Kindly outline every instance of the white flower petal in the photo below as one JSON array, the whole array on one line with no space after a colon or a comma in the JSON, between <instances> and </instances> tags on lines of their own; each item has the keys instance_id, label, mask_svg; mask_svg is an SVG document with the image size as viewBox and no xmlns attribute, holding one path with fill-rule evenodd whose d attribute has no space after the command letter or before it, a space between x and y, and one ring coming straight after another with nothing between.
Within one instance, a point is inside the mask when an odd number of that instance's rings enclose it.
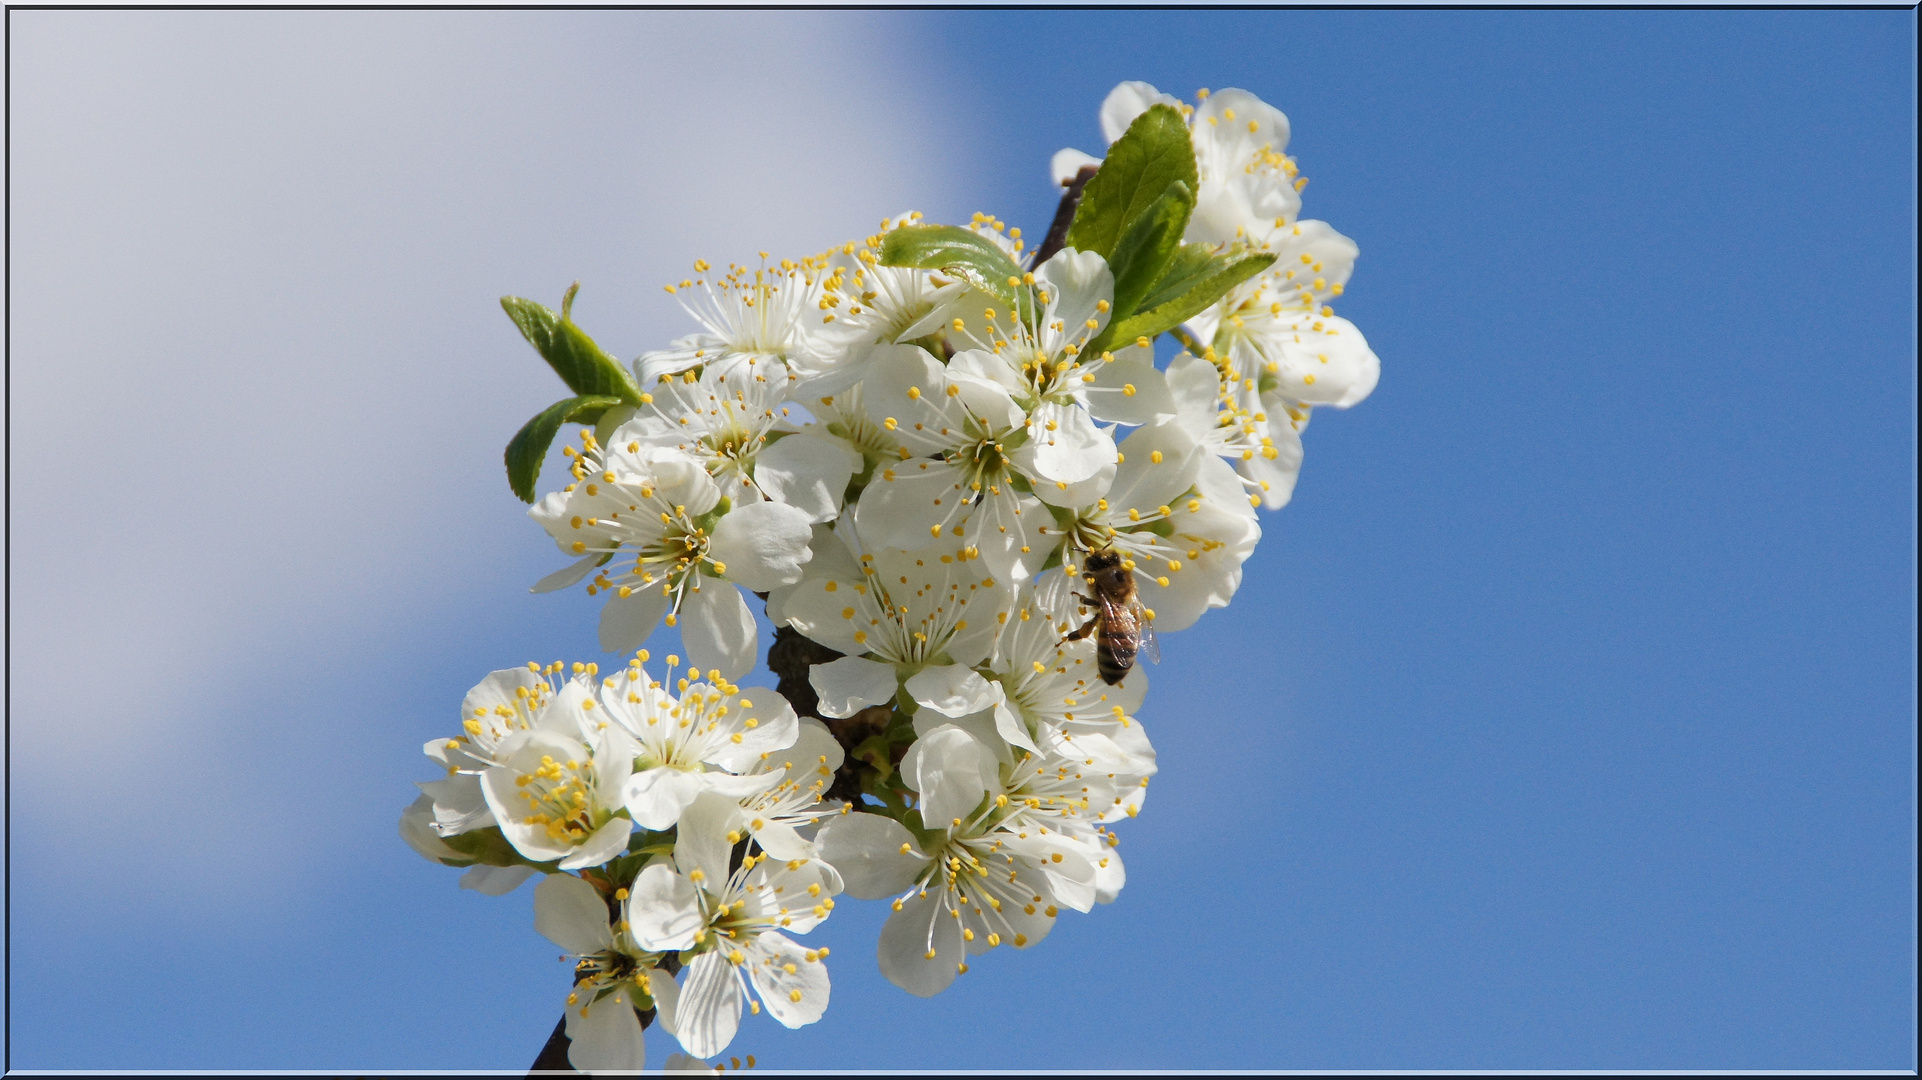
<instances>
[{"instance_id":1,"label":"white flower petal","mask_svg":"<svg viewBox=\"0 0 1922 1080\"><path fill-rule=\"evenodd\" d=\"M1033 485L1035 495L1050 505L1076 511L1093 505L1106 494L1114 479L1120 456L1118 451L1117 461L1105 464L1091 477L1074 483L1042 481ZM1059 525L1053 522L1044 522L1033 529L1033 536L1050 547L1056 542L1048 538L1062 535Z\"/></svg>"},{"instance_id":2,"label":"white flower petal","mask_svg":"<svg viewBox=\"0 0 1922 1080\"><path fill-rule=\"evenodd\" d=\"M958 445L965 437L962 430L969 409L993 426L1008 428L1020 421L1020 413L1003 387L975 379L952 380L944 366L919 346L877 346L868 353L870 370L862 385L863 401L869 419L917 454L934 454ZM963 401L953 400L947 392L952 382Z\"/></svg>"},{"instance_id":3,"label":"white flower petal","mask_svg":"<svg viewBox=\"0 0 1922 1080\"><path fill-rule=\"evenodd\" d=\"M750 980L769 1013L786 1028L797 1028L819 1020L829 1003L830 983L825 963L778 932L768 932L758 935L747 952L747 969Z\"/></svg>"},{"instance_id":4,"label":"white flower petal","mask_svg":"<svg viewBox=\"0 0 1922 1080\"><path fill-rule=\"evenodd\" d=\"M750 903L750 915L757 910L762 917L772 917L775 924L793 933L807 933L827 918L829 910L821 901L839 894L844 884L840 876L829 863L811 854L796 861L799 865L791 871L786 862L758 866L749 880L749 887L762 886L757 905Z\"/></svg>"},{"instance_id":5,"label":"white flower petal","mask_svg":"<svg viewBox=\"0 0 1922 1080\"><path fill-rule=\"evenodd\" d=\"M1265 509L1278 510L1289 502L1295 488L1303 458L1303 446L1299 435L1282 410L1271 412L1267 426L1272 444L1273 458L1262 452L1236 463L1235 468L1240 475L1256 484Z\"/></svg>"},{"instance_id":6,"label":"white flower petal","mask_svg":"<svg viewBox=\"0 0 1922 1080\"><path fill-rule=\"evenodd\" d=\"M451 860L463 863L468 858L446 844L432 826L435 818L433 798L424 792L404 810L399 823L400 836L417 852L431 861L442 862ZM477 796L479 791L477 781L474 786Z\"/></svg>"},{"instance_id":7,"label":"white flower petal","mask_svg":"<svg viewBox=\"0 0 1922 1080\"><path fill-rule=\"evenodd\" d=\"M859 657L847 656L825 664L816 664L809 668L809 681L820 699L819 710L822 716L841 718L851 716L865 707L890 703L895 697L897 682L894 668L890 665Z\"/></svg>"},{"instance_id":8,"label":"white flower petal","mask_svg":"<svg viewBox=\"0 0 1922 1080\"><path fill-rule=\"evenodd\" d=\"M1190 435L1199 441L1214 427L1220 399L1220 374L1212 363L1184 352L1176 356L1167 367L1165 379L1181 422L1188 427Z\"/></svg>"},{"instance_id":9,"label":"white flower petal","mask_svg":"<svg viewBox=\"0 0 1922 1080\"><path fill-rule=\"evenodd\" d=\"M1359 253L1358 245L1324 221L1310 219L1297 221L1270 244L1277 257L1275 267L1280 279L1269 279L1273 288L1284 302L1306 296L1318 302L1332 299L1336 292L1331 286L1344 286L1349 280Z\"/></svg>"},{"instance_id":10,"label":"white flower petal","mask_svg":"<svg viewBox=\"0 0 1922 1080\"><path fill-rule=\"evenodd\" d=\"M708 771L694 775L702 790L736 800L761 793L777 785L781 778L779 773L764 773L749 775L736 775L721 771Z\"/></svg>"},{"instance_id":11,"label":"white flower petal","mask_svg":"<svg viewBox=\"0 0 1922 1080\"><path fill-rule=\"evenodd\" d=\"M733 707L732 718L739 722L738 740L731 738L724 749L705 759L732 772L746 773L768 754L792 747L800 729L798 718L789 703L771 688L756 687L752 698L738 696L730 703Z\"/></svg>"},{"instance_id":12,"label":"white flower petal","mask_svg":"<svg viewBox=\"0 0 1922 1080\"><path fill-rule=\"evenodd\" d=\"M1136 581L1142 603L1155 612L1154 625L1159 632L1175 632L1190 627L1205 611L1227 605L1241 581L1242 565L1259 537L1259 527L1230 510L1205 502L1199 513L1178 515L1177 527L1222 538L1222 546L1209 550L1194 549L1194 558L1185 558L1182 571L1166 575L1169 584L1163 587L1156 578L1137 573ZM1204 457L1204 469L1217 466L1233 475L1220 458Z\"/></svg>"},{"instance_id":13,"label":"white flower petal","mask_svg":"<svg viewBox=\"0 0 1922 1080\"><path fill-rule=\"evenodd\" d=\"M928 861L919 851L906 828L891 818L871 813L852 812L826 819L817 836L822 858L840 874L847 895L860 899L881 899L895 896L912 885Z\"/></svg>"},{"instance_id":14,"label":"white flower petal","mask_svg":"<svg viewBox=\"0 0 1922 1080\"><path fill-rule=\"evenodd\" d=\"M694 935L706 923L699 906L697 886L664 861L656 861L644 868L632 884L623 917L628 921L634 940L644 949L663 952L689 948L694 944Z\"/></svg>"},{"instance_id":15,"label":"white flower petal","mask_svg":"<svg viewBox=\"0 0 1922 1080\"><path fill-rule=\"evenodd\" d=\"M1305 326L1296 327L1293 334L1281 335L1269 345L1268 354L1279 363L1279 394L1294 401L1347 408L1368 397L1380 379L1380 362L1357 327L1342 317L1332 315L1315 317Z\"/></svg>"},{"instance_id":16,"label":"white flower petal","mask_svg":"<svg viewBox=\"0 0 1922 1080\"><path fill-rule=\"evenodd\" d=\"M777 859L786 860L813 858L817 853L813 844L803 838L789 825L781 821L762 820L758 827L750 820L749 830L761 848Z\"/></svg>"},{"instance_id":17,"label":"white flower petal","mask_svg":"<svg viewBox=\"0 0 1922 1080\"><path fill-rule=\"evenodd\" d=\"M1039 752L1024 724L1016 712L1005 703L997 702L991 711L996 732L1009 745L1020 747L1034 753Z\"/></svg>"},{"instance_id":18,"label":"white flower petal","mask_svg":"<svg viewBox=\"0 0 1922 1080\"><path fill-rule=\"evenodd\" d=\"M444 838L495 824L493 812L487 802L478 775L460 774L438 781L423 782L418 785L425 795L431 799L433 824L438 835Z\"/></svg>"},{"instance_id":19,"label":"white flower petal","mask_svg":"<svg viewBox=\"0 0 1922 1080\"><path fill-rule=\"evenodd\" d=\"M647 989L654 1002L657 1016L657 1023L670 1034L675 1034L677 1026L679 987L673 976L664 970L653 968L648 970ZM683 1055L671 1055L664 1068L675 1069L674 1059Z\"/></svg>"},{"instance_id":20,"label":"white flower petal","mask_svg":"<svg viewBox=\"0 0 1922 1080\"><path fill-rule=\"evenodd\" d=\"M600 645L606 652L630 652L640 647L658 626L671 601L658 589L648 587L633 592L627 597L611 596L602 611L599 630Z\"/></svg>"},{"instance_id":21,"label":"white flower petal","mask_svg":"<svg viewBox=\"0 0 1922 1080\"><path fill-rule=\"evenodd\" d=\"M1109 314L1102 306L1113 298L1113 274L1106 260L1096 252L1083 252L1070 247L1064 248L1034 270L1037 282L1048 295L1047 307L1052 319L1063 323L1063 342L1086 341L1106 326ZM1096 325L1090 328L1085 325L1092 320Z\"/></svg>"},{"instance_id":22,"label":"white flower petal","mask_svg":"<svg viewBox=\"0 0 1922 1080\"><path fill-rule=\"evenodd\" d=\"M739 590L728 582L709 579L683 602L678 621L690 665L698 669L719 669L725 677L732 679L744 675L753 669L757 652L757 630L752 614Z\"/></svg>"},{"instance_id":23,"label":"white flower petal","mask_svg":"<svg viewBox=\"0 0 1922 1080\"><path fill-rule=\"evenodd\" d=\"M1196 127L1204 126L1211 117L1238 125L1236 135L1246 134L1246 141L1258 146L1267 145L1278 153L1285 149L1291 137L1290 123L1283 113L1251 92L1233 87L1216 90L1195 109Z\"/></svg>"},{"instance_id":24,"label":"white flower petal","mask_svg":"<svg viewBox=\"0 0 1922 1080\"><path fill-rule=\"evenodd\" d=\"M979 805L990 786L999 779L995 754L965 730L955 725L942 725L917 741L911 749L912 761L904 758L901 771L920 794L921 816L925 827L937 830L949 827L953 820L966 817Z\"/></svg>"},{"instance_id":25,"label":"white flower petal","mask_svg":"<svg viewBox=\"0 0 1922 1080\"><path fill-rule=\"evenodd\" d=\"M693 881L699 873L698 883L711 892L720 894L729 878L733 843L727 835L740 821L743 811L735 799L713 792L704 792L683 813L677 829L674 857L675 865Z\"/></svg>"},{"instance_id":26,"label":"white flower petal","mask_svg":"<svg viewBox=\"0 0 1922 1080\"><path fill-rule=\"evenodd\" d=\"M904 900L901 909L890 915L879 937L877 956L882 973L893 984L918 997L932 997L950 986L959 973L958 965L965 959L965 949L959 921L951 917L940 903L943 893L936 891L925 895L917 892Z\"/></svg>"},{"instance_id":27,"label":"white flower petal","mask_svg":"<svg viewBox=\"0 0 1922 1080\"><path fill-rule=\"evenodd\" d=\"M844 441L825 432L810 430L788 435L770 444L756 455L754 479L767 495L808 515L810 522L821 523L831 521L840 512L848 482L862 467L863 457Z\"/></svg>"},{"instance_id":28,"label":"white flower petal","mask_svg":"<svg viewBox=\"0 0 1922 1080\"><path fill-rule=\"evenodd\" d=\"M468 869L459 880L459 888L477 891L487 896L501 896L512 892L536 873L534 868L523 865L504 867L484 865L475 865Z\"/></svg>"},{"instance_id":29,"label":"white flower petal","mask_svg":"<svg viewBox=\"0 0 1922 1080\"><path fill-rule=\"evenodd\" d=\"M854 517L862 540L876 547L916 551L949 534L970 515L971 500L966 489L967 471L941 460L917 459L878 466L876 474L859 498Z\"/></svg>"},{"instance_id":30,"label":"white flower petal","mask_svg":"<svg viewBox=\"0 0 1922 1080\"><path fill-rule=\"evenodd\" d=\"M1053 482L1074 483L1094 477L1105 466L1114 464L1118 458L1115 444L1109 435L1096 427L1087 410L1078 405L1043 403L1034 410L1029 423L1030 441L1015 455L1040 489Z\"/></svg>"},{"instance_id":31,"label":"white flower petal","mask_svg":"<svg viewBox=\"0 0 1922 1080\"><path fill-rule=\"evenodd\" d=\"M614 945L608 909L602 896L592 885L578 877L566 874L547 875L536 889L534 899L535 929L571 955L585 956L612 949Z\"/></svg>"},{"instance_id":32,"label":"white flower petal","mask_svg":"<svg viewBox=\"0 0 1922 1080\"><path fill-rule=\"evenodd\" d=\"M1185 427L1170 418L1138 428L1124 440L1121 449L1123 458L1107 496L1111 505L1122 510L1137 509L1145 514L1174 501L1190 489L1199 466L1196 442Z\"/></svg>"},{"instance_id":33,"label":"white flower petal","mask_svg":"<svg viewBox=\"0 0 1922 1080\"><path fill-rule=\"evenodd\" d=\"M905 688L919 705L949 717L964 716L987 708L995 702L995 696L988 682L978 674L960 665L936 665L924 669L906 681Z\"/></svg>"},{"instance_id":34,"label":"white flower petal","mask_svg":"<svg viewBox=\"0 0 1922 1080\"><path fill-rule=\"evenodd\" d=\"M566 1029L570 1042L568 1054L569 1063L578 1071L590 1073L612 1072L616 1073L637 1072L645 1065L644 1031L624 986L596 1002L570 1006L566 1011Z\"/></svg>"},{"instance_id":35,"label":"white flower petal","mask_svg":"<svg viewBox=\"0 0 1922 1080\"><path fill-rule=\"evenodd\" d=\"M947 365L947 374L950 379L964 382L971 381L991 384L990 391L997 388L1011 395L1025 393L1030 389L1029 383L1013 362L1003 354L981 349L965 349L952 356Z\"/></svg>"},{"instance_id":36,"label":"white flower petal","mask_svg":"<svg viewBox=\"0 0 1922 1080\"><path fill-rule=\"evenodd\" d=\"M676 1036L689 1053L704 1058L719 1054L730 1044L738 1028L742 1006L742 993L739 976L721 953L712 951L698 955L688 966L688 976L681 990L676 1009L677 1021Z\"/></svg>"},{"instance_id":37,"label":"white flower petal","mask_svg":"<svg viewBox=\"0 0 1922 1080\"><path fill-rule=\"evenodd\" d=\"M994 708L989 708L965 716L948 718L932 710L918 711L913 718L913 726L917 739L921 739L937 728L946 725L957 727L966 732L994 754L999 763L1004 765L1013 764L1013 753L997 727ZM904 774L911 775L919 759L919 750L911 744L899 767Z\"/></svg>"},{"instance_id":38,"label":"white flower petal","mask_svg":"<svg viewBox=\"0 0 1922 1080\"><path fill-rule=\"evenodd\" d=\"M592 572L607 556L603 552L591 552L568 566L546 575L530 588L530 593L545 593L565 588L575 584L589 576Z\"/></svg>"},{"instance_id":39,"label":"white flower petal","mask_svg":"<svg viewBox=\"0 0 1922 1080\"><path fill-rule=\"evenodd\" d=\"M852 583L861 581L858 574L851 578L824 577L805 580L787 594L779 612L789 625L812 640L842 653L857 655L867 651L867 646L854 636L858 633L865 633L868 628L856 621L861 612L858 602L860 596Z\"/></svg>"},{"instance_id":40,"label":"white flower petal","mask_svg":"<svg viewBox=\"0 0 1922 1080\"><path fill-rule=\"evenodd\" d=\"M1154 104L1180 105L1179 100L1158 90L1151 84L1139 81L1125 81L1116 86L1104 100L1100 109L1099 117L1105 139L1111 144L1120 138L1136 118Z\"/></svg>"},{"instance_id":41,"label":"white flower petal","mask_svg":"<svg viewBox=\"0 0 1922 1080\"><path fill-rule=\"evenodd\" d=\"M785 503L764 501L738 506L720 519L709 542L709 557L726 565L726 577L750 590L763 592L801 580L802 566L810 559L811 518L808 512Z\"/></svg>"},{"instance_id":42,"label":"white flower petal","mask_svg":"<svg viewBox=\"0 0 1922 1080\"><path fill-rule=\"evenodd\" d=\"M1247 489L1242 485L1231 467L1222 459L1206 453L1198 454L1199 459L1194 486L1201 494L1204 505L1216 511L1240 517L1244 523L1244 531L1252 527L1254 540L1260 536L1256 513L1249 501ZM1212 538L1228 542L1237 542L1246 538L1243 533L1225 533Z\"/></svg>"},{"instance_id":43,"label":"white flower petal","mask_svg":"<svg viewBox=\"0 0 1922 1080\"><path fill-rule=\"evenodd\" d=\"M1112 903L1125 886L1126 879L1125 868L1119 852L1102 844L1102 851L1090 857L1095 864L1095 902L1102 904Z\"/></svg>"},{"instance_id":44,"label":"white flower petal","mask_svg":"<svg viewBox=\"0 0 1922 1080\"><path fill-rule=\"evenodd\" d=\"M1082 383L1077 392L1092 417L1103 422L1139 425L1176 412L1176 405L1163 373L1154 367L1152 348L1143 348L1132 344L1114 351L1115 361L1093 364L1088 372L1094 381Z\"/></svg>"},{"instance_id":45,"label":"white flower petal","mask_svg":"<svg viewBox=\"0 0 1922 1080\"><path fill-rule=\"evenodd\" d=\"M536 767L541 753L545 752L557 760L585 760L589 756L581 743L549 732L535 731L526 733L520 745L531 750L534 760L530 763L523 758L515 765L489 768L480 775L482 790L503 834L521 855L534 862L554 861L572 855L574 845L549 835L546 824L530 824L518 815L527 813L516 780L523 774L522 765L529 771Z\"/></svg>"},{"instance_id":46,"label":"white flower petal","mask_svg":"<svg viewBox=\"0 0 1922 1080\"><path fill-rule=\"evenodd\" d=\"M1078 175L1081 169L1090 165L1099 167L1101 160L1081 151L1071 148L1064 148L1053 155L1050 162L1050 174L1056 187L1065 187Z\"/></svg>"},{"instance_id":47,"label":"white flower petal","mask_svg":"<svg viewBox=\"0 0 1922 1080\"><path fill-rule=\"evenodd\" d=\"M588 836L572 854L560 861L559 866L561 870L575 870L599 865L608 861L624 851L634 823L627 818L615 817L605 823Z\"/></svg>"},{"instance_id":48,"label":"white flower petal","mask_svg":"<svg viewBox=\"0 0 1922 1080\"><path fill-rule=\"evenodd\" d=\"M813 768L826 768L830 774L839 769L845 760L845 752L824 723L812 717L799 717L796 741L783 756L790 771L790 779Z\"/></svg>"},{"instance_id":49,"label":"white flower petal","mask_svg":"<svg viewBox=\"0 0 1922 1080\"><path fill-rule=\"evenodd\" d=\"M674 826L683 812L705 788L699 775L670 767L657 767L636 772L624 786L622 793L623 803L636 823L649 830L662 831Z\"/></svg>"}]
</instances>

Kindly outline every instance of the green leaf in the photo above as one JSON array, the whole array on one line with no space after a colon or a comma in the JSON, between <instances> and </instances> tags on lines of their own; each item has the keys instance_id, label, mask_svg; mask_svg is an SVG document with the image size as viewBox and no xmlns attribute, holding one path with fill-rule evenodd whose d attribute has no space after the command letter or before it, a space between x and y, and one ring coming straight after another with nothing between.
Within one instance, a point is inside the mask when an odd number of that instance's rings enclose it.
<instances>
[{"instance_id":1,"label":"green leaf","mask_svg":"<svg viewBox=\"0 0 1922 1080\"><path fill-rule=\"evenodd\" d=\"M1167 290L1175 295L1128 317L1111 323L1097 339L1089 344L1087 352L1097 355L1117 342L1128 343L1140 338L1152 339L1208 308L1235 286L1266 269L1276 260L1273 253L1233 253L1211 257L1204 273L1187 276L1185 291ZM1164 291L1157 286L1149 300L1159 297Z\"/></svg>"},{"instance_id":2,"label":"green leaf","mask_svg":"<svg viewBox=\"0 0 1922 1080\"><path fill-rule=\"evenodd\" d=\"M448 846L484 865L501 866L528 865L552 874L557 871L557 864L553 862L535 862L522 856L505 837L497 825L441 838Z\"/></svg>"},{"instance_id":3,"label":"green leaf","mask_svg":"<svg viewBox=\"0 0 1922 1080\"><path fill-rule=\"evenodd\" d=\"M576 282L565 294L560 316L534 301L510 296L501 298L502 307L528 340L576 395L612 396L637 406L644 403L644 397L620 362L603 350L571 320L571 304L579 286Z\"/></svg>"},{"instance_id":4,"label":"green leaf","mask_svg":"<svg viewBox=\"0 0 1922 1080\"><path fill-rule=\"evenodd\" d=\"M1220 260L1211 245L1183 243L1175 252L1167 267L1151 289L1137 304L1136 311L1149 310L1185 294L1219 269Z\"/></svg>"},{"instance_id":5,"label":"green leaf","mask_svg":"<svg viewBox=\"0 0 1922 1080\"><path fill-rule=\"evenodd\" d=\"M1125 134L1110 147L1108 155L1084 189L1066 240L1070 247L1111 257L1129 226L1158 200L1173 182L1184 183L1192 193L1198 188L1197 169L1188 127L1179 112L1165 104L1155 105L1137 117Z\"/></svg>"},{"instance_id":6,"label":"green leaf","mask_svg":"<svg viewBox=\"0 0 1922 1080\"><path fill-rule=\"evenodd\" d=\"M1168 185L1160 197L1143 213L1137 216L1122 235L1109 262L1114 278L1114 284L1111 319L1123 319L1134 313L1164 273L1181 244L1181 238L1195 202L1187 184L1177 181Z\"/></svg>"},{"instance_id":7,"label":"green leaf","mask_svg":"<svg viewBox=\"0 0 1922 1080\"><path fill-rule=\"evenodd\" d=\"M570 422L594 423L607 409L623 404L622 399L612 396L593 395L568 398L556 403L530 419L510 441L504 455L510 486L517 496L527 503L535 502L535 487L546 454L561 425Z\"/></svg>"},{"instance_id":8,"label":"green leaf","mask_svg":"<svg viewBox=\"0 0 1922 1080\"><path fill-rule=\"evenodd\" d=\"M1031 292L1022 284L1023 270L1008 254L986 237L962 227L935 225L907 225L886 232L879 259L882 265L945 271L960 276L1018 309L1023 318L1031 316Z\"/></svg>"}]
</instances>

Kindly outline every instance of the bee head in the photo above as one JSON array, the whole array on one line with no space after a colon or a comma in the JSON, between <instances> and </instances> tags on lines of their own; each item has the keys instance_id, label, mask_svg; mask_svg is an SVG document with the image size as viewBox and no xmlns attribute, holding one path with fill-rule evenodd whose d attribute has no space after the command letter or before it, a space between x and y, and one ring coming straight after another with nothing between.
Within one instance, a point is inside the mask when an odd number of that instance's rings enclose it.
<instances>
[{"instance_id":1,"label":"bee head","mask_svg":"<svg viewBox=\"0 0 1922 1080\"><path fill-rule=\"evenodd\" d=\"M1104 550L1090 552L1084 562L1084 570L1091 574L1095 574L1115 569L1123 563L1120 554L1111 549Z\"/></svg>"}]
</instances>

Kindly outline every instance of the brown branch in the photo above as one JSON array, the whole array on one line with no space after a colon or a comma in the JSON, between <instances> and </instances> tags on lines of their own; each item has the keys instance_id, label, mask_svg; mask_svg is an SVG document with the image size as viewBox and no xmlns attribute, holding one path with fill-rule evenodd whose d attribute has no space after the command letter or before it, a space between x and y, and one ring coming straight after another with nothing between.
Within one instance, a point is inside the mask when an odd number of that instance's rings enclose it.
<instances>
[{"instance_id":1,"label":"brown branch","mask_svg":"<svg viewBox=\"0 0 1922 1080\"><path fill-rule=\"evenodd\" d=\"M1065 191L1058 206L1053 220L1041 246L1034 253L1030 266L1038 266L1058 252L1065 246L1067 234L1075 215L1084 187L1097 171L1097 166L1089 165L1082 167L1074 177L1063 183Z\"/></svg>"}]
</instances>

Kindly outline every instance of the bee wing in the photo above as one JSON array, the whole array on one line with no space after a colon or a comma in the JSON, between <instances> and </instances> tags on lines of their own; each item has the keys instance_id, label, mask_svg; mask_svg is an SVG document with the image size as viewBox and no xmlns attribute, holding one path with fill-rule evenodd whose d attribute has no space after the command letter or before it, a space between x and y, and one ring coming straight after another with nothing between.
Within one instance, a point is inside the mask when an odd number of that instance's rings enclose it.
<instances>
[{"instance_id":1,"label":"bee wing","mask_svg":"<svg viewBox=\"0 0 1922 1080\"><path fill-rule=\"evenodd\" d=\"M1158 664L1162 659L1151 620L1137 603L1136 608L1139 629L1140 649L1153 662Z\"/></svg>"}]
</instances>

